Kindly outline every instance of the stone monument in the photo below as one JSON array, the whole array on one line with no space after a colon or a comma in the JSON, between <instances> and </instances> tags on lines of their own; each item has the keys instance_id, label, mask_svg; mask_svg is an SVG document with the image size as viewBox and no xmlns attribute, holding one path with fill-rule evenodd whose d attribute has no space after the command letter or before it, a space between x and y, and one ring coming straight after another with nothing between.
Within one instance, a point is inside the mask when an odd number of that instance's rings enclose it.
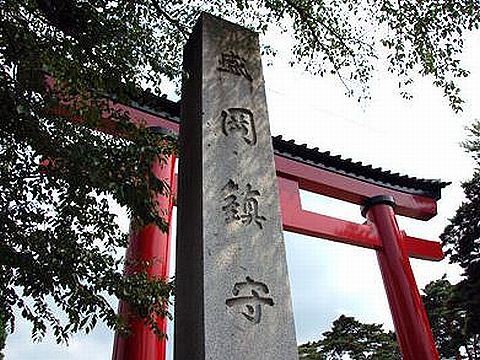
<instances>
[{"instance_id":1,"label":"stone monument","mask_svg":"<svg viewBox=\"0 0 480 360\"><path fill-rule=\"evenodd\" d=\"M206 14L202 14L184 50L184 79L182 99L180 143L182 149L179 172L178 222L175 323L175 360L292 360L298 358L276 179L266 103L263 75L257 33Z\"/></svg>"}]
</instances>

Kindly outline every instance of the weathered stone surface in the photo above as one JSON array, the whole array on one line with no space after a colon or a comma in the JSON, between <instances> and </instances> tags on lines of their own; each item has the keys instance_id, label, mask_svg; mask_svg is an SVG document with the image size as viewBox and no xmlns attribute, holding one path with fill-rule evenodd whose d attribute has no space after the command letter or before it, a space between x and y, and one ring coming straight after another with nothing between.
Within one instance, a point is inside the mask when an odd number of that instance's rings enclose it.
<instances>
[{"instance_id":1,"label":"weathered stone surface","mask_svg":"<svg viewBox=\"0 0 480 360\"><path fill-rule=\"evenodd\" d=\"M182 100L181 148L178 221L175 327L175 360L290 360L297 359L296 343L277 188L265 95L264 83L257 35L253 32L203 13L184 52L184 66L185 76Z\"/></svg>"}]
</instances>

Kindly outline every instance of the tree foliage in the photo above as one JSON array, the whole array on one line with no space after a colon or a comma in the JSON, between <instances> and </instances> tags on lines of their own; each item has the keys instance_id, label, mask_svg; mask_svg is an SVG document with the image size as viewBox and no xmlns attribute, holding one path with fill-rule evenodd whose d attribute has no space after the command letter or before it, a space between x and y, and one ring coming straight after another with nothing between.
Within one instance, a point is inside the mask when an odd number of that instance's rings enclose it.
<instances>
[{"instance_id":1,"label":"tree foliage","mask_svg":"<svg viewBox=\"0 0 480 360\"><path fill-rule=\"evenodd\" d=\"M319 341L307 343L299 346L299 359L304 360L339 360L344 359L346 355L353 360L400 360L401 358L393 331L385 332L382 324L364 324L351 317L342 315L333 322L331 330L323 333L322 337Z\"/></svg>"},{"instance_id":2,"label":"tree foliage","mask_svg":"<svg viewBox=\"0 0 480 360\"><path fill-rule=\"evenodd\" d=\"M143 80L159 91L160 73L174 79L180 74L181 48L199 12L206 11L225 17L264 33L273 26L290 35L293 40L293 61L301 63L307 70L319 75L334 74L345 84L348 94L357 91L357 96L367 96L367 88L375 69L386 65L389 71L399 76L399 84L405 91L415 73L430 76L434 84L442 88L454 109L459 109L462 103L455 79L469 75L462 67L459 58L463 48L464 33L479 28L480 6L477 0L420 1L333 0L325 1L287 0L263 0L165 1L153 0L107 2L98 0L33 0L13 1L1 0L5 4L6 40L14 41L28 62L33 61L42 66L48 61L50 70L65 71L65 60L76 69L64 75L71 77L82 74L85 82L100 82L99 75L103 76L103 89L118 81ZM265 44L265 50L275 52L274 44ZM41 55L31 49L41 44Z\"/></svg>"},{"instance_id":3,"label":"tree foliage","mask_svg":"<svg viewBox=\"0 0 480 360\"><path fill-rule=\"evenodd\" d=\"M112 109L104 94L115 95L120 101L133 94L141 79L148 81L154 73L164 73L159 40L153 41L152 30L143 24L147 19L134 3L125 2L121 4L62 1L33 1L0 1L0 59L1 63L0 92L0 309L3 335L14 330L16 313L32 323L32 336L35 341L41 339L49 327L58 342L66 342L72 333L91 330L99 319L112 328L124 333L128 332L126 321L117 315L109 300L112 295L123 300L158 333L155 316L168 316L165 304L172 290L172 284L146 275L148 264L139 263L137 259L127 259L128 264L142 270L128 276L123 275L124 253L129 237L120 229L110 199L125 207L137 225L154 223L165 230L166 223L158 214L155 193L161 194L169 191L164 182L152 175L151 166L154 161L162 161L176 149L166 145L167 139L130 123L128 113ZM95 130L101 115L108 115L121 133L128 134L128 138L113 137ZM52 113L52 109L61 101L71 114L83 118L84 126L78 126ZM56 80L55 90L45 92L40 71L48 71ZM145 66L155 70L145 73ZM65 314L58 317L58 308Z\"/></svg>"},{"instance_id":4,"label":"tree foliage","mask_svg":"<svg viewBox=\"0 0 480 360\"><path fill-rule=\"evenodd\" d=\"M160 279L151 279L143 272L127 277L122 276L122 253L128 239L116 223L108 199L112 198L126 208L138 224L155 223L165 229L164 221L157 216L154 192L162 193L169 190L149 171L152 161L160 161L173 151L160 136L129 125L129 113L113 110L104 95L114 96L117 101L127 102L147 88L159 96L162 79L179 79L181 72L181 49L199 12L203 10L232 19L263 33L272 27L279 27L293 37L293 59L315 74L336 74L345 85L349 94L358 89L357 96L367 96L368 83L385 50L388 70L400 76L401 85L408 85L415 72L431 76L435 84L443 89L453 108L459 110L461 102L454 80L469 73L461 67L458 58L462 50L464 32L478 28L480 12L477 0L417 1L330 0L326 1L284 0L187 1L141 0L136 1L66 0L0 0L0 315L8 331L13 331L16 311L32 323L34 339L42 338L49 326L58 341L65 341L72 332L92 329L99 318L113 328L125 329L125 325L107 302L109 293L134 304L137 312L153 326L152 313L165 314L164 302L172 288ZM115 138L95 131L100 116L107 114L129 138ZM83 127L72 124L50 111L60 100L85 122ZM39 80L39 71L51 74L55 80L55 88L48 92ZM60 321L50 304L64 311L66 320ZM274 49L265 44L264 51L273 53Z\"/></svg>"},{"instance_id":5,"label":"tree foliage","mask_svg":"<svg viewBox=\"0 0 480 360\"><path fill-rule=\"evenodd\" d=\"M463 359L474 359L473 355L480 350L475 340L475 335L473 336L466 331L466 313L458 293L458 287L452 284L444 277L430 283L423 290L422 299L426 309L437 347L442 358L447 359L454 358L458 360Z\"/></svg>"},{"instance_id":6,"label":"tree foliage","mask_svg":"<svg viewBox=\"0 0 480 360\"><path fill-rule=\"evenodd\" d=\"M476 168L472 178L462 184L465 198L441 236L442 241L450 261L459 265L464 271L462 281L455 285L456 300L465 315L462 332L466 338L471 339L473 348L479 353L478 343L480 332L480 211L480 169ZM472 155L478 166L480 162L480 124L477 120L471 127L469 137L463 145L468 152Z\"/></svg>"},{"instance_id":7,"label":"tree foliage","mask_svg":"<svg viewBox=\"0 0 480 360\"><path fill-rule=\"evenodd\" d=\"M0 311L13 331L14 308L33 324L33 338L38 339L44 336L48 323L58 341L66 341L70 332L93 329L99 317L111 327L125 332L125 325L106 299L109 294L138 305L135 309L144 316L153 310L165 316L162 304L168 297L172 287L159 279L149 279L141 273L127 277L123 276L123 252L128 240L127 234L121 231L109 203L111 196L120 204L128 207L130 213L138 223L155 223L164 229L166 225L156 214L156 202L152 193L166 193L165 184L151 175L150 164L157 159L163 159L170 149L159 145L160 139L143 129L128 131L136 134L135 141L119 139L68 123L59 118L43 116L43 100L22 104L18 97L5 99L3 113L11 112L11 116L2 118L0 144ZM68 320L62 324L51 309L52 303L65 312ZM7 79L6 96L19 90Z\"/></svg>"},{"instance_id":8,"label":"tree foliage","mask_svg":"<svg viewBox=\"0 0 480 360\"><path fill-rule=\"evenodd\" d=\"M0 312L0 349L2 349L4 348L7 334L6 333L6 328L5 324L4 317ZM0 360L4 360L4 356L0 350Z\"/></svg>"}]
</instances>

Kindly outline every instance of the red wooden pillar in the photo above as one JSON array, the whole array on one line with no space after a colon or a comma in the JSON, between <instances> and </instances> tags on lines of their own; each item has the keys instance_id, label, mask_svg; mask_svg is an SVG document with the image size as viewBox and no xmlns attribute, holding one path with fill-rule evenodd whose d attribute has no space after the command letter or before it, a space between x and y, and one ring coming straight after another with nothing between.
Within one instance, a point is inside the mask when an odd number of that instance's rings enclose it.
<instances>
[{"instance_id":1,"label":"red wooden pillar","mask_svg":"<svg viewBox=\"0 0 480 360\"><path fill-rule=\"evenodd\" d=\"M159 196L160 213L169 224L169 229L167 233L161 231L156 225L150 224L131 233L129 246L127 250L128 258L153 261L153 265L146 270L153 277L168 278L172 211L173 207L173 196ZM116 334L114 344L112 360L164 360L166 355L166 338L159 339L140 319L133 316L129 316L132 333L127 337L123 337ZM152 171L157 177L170 185L170 189L174 189L175 173L174 175L175 156L170 156L166 162L161 164L157 162L153 164ZM119 312L128 316L128 306L120 301ZM166 333L166 319L158 319L158 323L161 329ZM135 270L126 268L126 272Z\"/></svg>"},{"instance_id":2,"label":"red wooden pillar","mask_svg":"<svg viewBox=\"0 0 480 360\"><path fill-rule=\"evenodd\" d=\"M435 344L425 309L422 302L409 261L409 257L405 247L403 236L398 227L393 208L395 204L393 197L389 196L376 196L367 200L361 212L375 228L382 243L381 249L376 251L393 319L397 337L404 360L440 360Z\"/></svg>"}]
</instances>

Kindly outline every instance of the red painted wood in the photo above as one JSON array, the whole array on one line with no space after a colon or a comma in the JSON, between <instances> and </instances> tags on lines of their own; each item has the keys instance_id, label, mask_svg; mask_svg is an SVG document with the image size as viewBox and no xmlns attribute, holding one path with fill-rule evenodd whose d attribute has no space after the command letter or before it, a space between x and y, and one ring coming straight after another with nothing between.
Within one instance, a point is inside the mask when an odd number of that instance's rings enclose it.
<instances>
[{"instance_id":1,"label":"red painted wood","mask_svg":"<svg viewBox=\"0 0 480 360\"><path fill-rule=\"evenodd\" d=\"M113 111L128 114L131 121L135 124L140 126L161 128L170 131L175 134L178 134L179 130L179 124L170 120L161 117L155 114L113 101L112 99L105 98L106 105L108 106L109 111L105 111L100 115L101 117L97 125L98 129L107 133L119 136L128 137L128 134L123 133L118 127L118 122L112 119L112 115ZM66 117L71 121L80 124L85 123L85 119L73 113L70 107L71 103L66 101L60 101L58 105L47 109L48 113L59 116ZM55 80L49 75L44 75L44 81L47 91L51 92L55 92Z\"/></svg>"},{"instance_id":2,"label":"red painted wood","mask_svg":"<svg viewBox=\"0 0 480 360\"><path fill-rule=\"evenodd\" d=\"M277 175L295 180L299 183L299 187L302 189L360 205L368 198L381 194L389 195L393 196L396 202L396 212L400 215L423 220L427 220L436 215L436 200L422 196L413 195L365 182L351 177L320 169L301 162L276 155L275 160Z\"/></svg>"},{"instance_id":3,"label":"red painted wood","mask_svg":"<svg viewBox=\"0 0 480 360\"><path fill-rule=\"evenodd\" d=\"M133 123L140 126L160 128L170 131L175 134L178 134L179 129L179 125L176 123L162 118L128 106L109 101L109 104L111 111L120 111L127 113ZM104 112L97 126L97 129L109 134L129 138L128 134L123 133L119 128L116 120L112 119L111 112ZM80 116L76 115L65 106L60 105L47 110L50 114L63 117L66 117L71 121L75 123L81 124L85 123L84 119Z\"/></svg>"},{"instance_id":4,"label":"red painted wood","mask_svg":"<svg viewBox=\"0 0 480 360\"><path fill-rule=\"evenodd\" d=\"M299 190L299 185L297 181L284 178L281 175L277 177L279 186L283 226L284 230L302 234L349 244L367 248L379 249L383 246L375 228L370 224L359 224L308 211L302 209L301 204ZM405 233L405 239L407 251L410 256L421 259L438 261L443 259L444 255L440 243L407 236Z\"/></svg>"},{"instance_id":5,"label":"red painted wood","mask_svg":"<svg viewBox=\"0 0 480 360\"><path fill-rule=\"evenodd\" d=\"M116 334L115 339L112 360L165 360L166 346L166 338L159 339L142 320L130 314L127 305L121 301L119 305L119 312L128 317L132 331L131 335L127 337L122 337ZM171 238L171 231L164 233L156 225L150 224L137 230L131 231L129 248L127 250L127 258L132 259L151 262L152 266L147 269L148 274L153 277L168 279ZM173 188L175 176L174 171L175 159L172 155L165 164L160 165L157 161L153 166L153 172L160 179L166 182ZM173 196L157 196L160 205L159 212L170 225L172 217L173 201ZM158 317L157 322L161 329L166 333L166 319ZM126 274L139 270L133 266L126 266ZM135 224L132 224L132 229L135 229Z\"/></svg>"},{"instance_id":6,"label":"red painted wood","mask_svg":"<svg viewBox=\"0 0 480 360\"><path fill-rule=\"evenodd\" d=\"M278 177L283 226L284 230L315 237L321 237L325 239L346 243L368 248L380 248L380 243L375 233L371 232L371 227L367 225L362 225L307 211L302 209L300 200L299 187L296 181Z\"/></svg>"},{"instance_id":7,"label":"red painted wood","mask_svg":"<svg viewBox=\"0 0 480 360\"><path fill-rule=\"evenodd\" d=\"M439 242L428 240L418 238L407 235L404 230L402 232L404 239L406 248L408 253L410 257L412 257L424 260L435 261L440 261L444 259L444 254L442 248L442 244Z\"/></svg>"},{"instance_id":8,"label":"red painted wood","mask_svg":"<svg viewBox=\"0 0 480 360\"><path fill-rule=\"evenodd\" d=\"M382 248L377 251L377 256L380 267L389 304L393 318L396 334L404 360L439 360L439 355L437 351L424 306L421 299L410 264L408 255L403 235L399 230L392 207L386 204L375 204L368 210L367 215L369 223L376 228L382 243Z\"/></svg>"}]
</instances>

